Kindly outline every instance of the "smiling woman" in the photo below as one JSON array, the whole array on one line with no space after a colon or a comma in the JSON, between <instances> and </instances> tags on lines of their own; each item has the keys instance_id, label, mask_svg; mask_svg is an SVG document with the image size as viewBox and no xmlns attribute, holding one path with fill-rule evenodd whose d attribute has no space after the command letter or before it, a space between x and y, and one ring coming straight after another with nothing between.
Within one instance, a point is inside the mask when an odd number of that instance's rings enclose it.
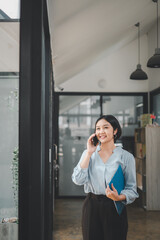
<instances>
[{"instance_id":1,"label":"smiling woman","mask_svg":"<svg viewBox=\"0 0 160 240\"><path fill-rule=\"evenodd\" d=\"M126 204L132 203L138 196L136 186L135 161L133 155L119 147L115 147L115 142L121 135L121 128L117 119L111 115L103 115L96 121L95 128L95 133L90 136L87 142L87 150L84 151L78 164L74 169L72 177L73 182L78 185L84 185L84 191L88 194L84 203L82 213L82 231L84 240L95 240L99 239L108 240L126 240L128 228L128 224L126 208ZM108 186L119 166L121 166L125 181L124 189L118 195L117 188L116 190L112 184L112 190ZM122 213L118 214L113 201L119 201L124 205ZM96 135L99 141L96 146L94 145L92 139Z\"/></svg>"}]
</instances>

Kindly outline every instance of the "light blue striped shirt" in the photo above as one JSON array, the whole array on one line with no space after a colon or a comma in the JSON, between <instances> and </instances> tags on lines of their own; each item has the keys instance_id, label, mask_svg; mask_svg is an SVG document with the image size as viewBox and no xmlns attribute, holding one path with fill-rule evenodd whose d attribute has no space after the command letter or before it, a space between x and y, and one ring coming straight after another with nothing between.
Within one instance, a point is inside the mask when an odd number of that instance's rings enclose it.
<instances>
[{"instance_id":1,"label":"light blue striped shirt","mask_svg":"<svg viewBox=\"0 0 160 240\"><path fill-rule=\"evenodd\" d=\"M91 156L88 168L85 169L81 168L80 164L83 159L85 155L87 150L84 151L77 166L75 167L72 175L72 179L75 184L80 185L84 185L84 189L85 193L87 193L91 192L95 194L101 194L105 195L105 191L106 187L109 183L114 175L119 165L121 165L123 172L125 180L125 188L121 192L122 195L123 193L126 197L126 201L122 201L126 204L132 203L139 196L137 192L136 177L135 164L135 160L132 154L125 150L120 147L116 147L113 151L113 153L109 158L106 163L103 162L98 152L100 150L100 146L98 146L95 152Z\"/></svg>"}]
</instances>

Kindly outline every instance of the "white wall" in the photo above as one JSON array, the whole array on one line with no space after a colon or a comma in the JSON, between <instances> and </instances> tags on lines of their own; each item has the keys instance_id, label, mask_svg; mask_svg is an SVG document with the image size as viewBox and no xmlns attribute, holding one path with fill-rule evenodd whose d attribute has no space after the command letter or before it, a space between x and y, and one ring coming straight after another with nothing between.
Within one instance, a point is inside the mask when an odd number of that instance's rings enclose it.
<instances>
[{"instance_id":1,"label":"white wall","mask_svg":"<svg viewBox=\"0 0 160 240\"><path fill-rule=\"evenodd\" d=\"M0 71L5 72L19 72L19 31L20 23L18 22L0 22L0 65Z\"/></svg>"},{"instance_id":2,"label":"white wall","mask_svg":"<svg viewBox=\"0 0 160 240\"><path fill-rule=\"evenodd\" d=\"M148 68L149 84L149 91L151 91L155 89L160 87L160 68ZM149 58L153 56L155 52L155 48L157 47L157 42L156 42L157 40L156 25L155 25L148 34L148 52ZM159 34L160 32L160 26L159 28ZM160 46L160 41L159 42L159 48ZM160 36L159 39L160 40Z\"/></svg>"},{"instance_id":3,"label":"white wall","mask_svg":"<svg viewBox=\"0 0 160 240\"><path fill-rule=\"evenodd\" d=\"M148 91L148 80L141 81L135 80L131 80L129 79L131 72L135 71L138 60L138 43L136 39L124 47L117 51L105 57L98 62L83 71L79 74L70 79L61 85L64 89L64 91L68 91L75 92L73 91L100 92L144 92ZM146 34L141 37L141 61L142 69L148 74L148 69L146 66L146 62L148 58L148 39ZM103 86L99 86L99 82Z\"/></svg>"}]
</instances>

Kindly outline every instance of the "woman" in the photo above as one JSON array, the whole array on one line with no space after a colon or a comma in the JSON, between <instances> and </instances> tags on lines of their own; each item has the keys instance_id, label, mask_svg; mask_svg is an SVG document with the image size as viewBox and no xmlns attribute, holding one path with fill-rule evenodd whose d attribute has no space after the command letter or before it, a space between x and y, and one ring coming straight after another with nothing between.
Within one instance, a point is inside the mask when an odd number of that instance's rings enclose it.
<instances>
[{"instance_id":1,"label":"woman","mask_svg":"<svg viewBox=\"0 0 160 240\"><path fill-rule=\"evenodd\" d=\"M127 214L125 205L133 202L138 197L136 185L135 162L133 155L120 147L116 147L115 144L116 140L121 136L121 128L117 119L111 115L104 115L97 120L95 126L95 133L90 136L87 142L87 150L84 151L78 164L74 169L72 177L73 182L78 185L84 185L84 191L88 194L84 202L82 213L82 226L83 240L126 240L128 228ZM122 169L125 181L125 186L119 195L112 183L112 189L110 189L109 184L119 165L123 168ZM121 201L124 205L123 211L120 215L118 214L113 201ZM100 142L95 146L92 139L96 136Z\"/></svg>"}]
</instances>

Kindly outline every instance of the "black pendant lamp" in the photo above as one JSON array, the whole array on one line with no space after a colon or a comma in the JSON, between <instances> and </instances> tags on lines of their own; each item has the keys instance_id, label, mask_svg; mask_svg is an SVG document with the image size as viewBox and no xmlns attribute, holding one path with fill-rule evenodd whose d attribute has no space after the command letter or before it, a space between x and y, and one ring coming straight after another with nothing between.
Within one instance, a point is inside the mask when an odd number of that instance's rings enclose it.
<instances>
[{"instance_id":1,"label":"black pendant lamp","mask_svg":"<svg viewBox=\"0 0 160 240\"><path fill-rule=\"evenodd\" d=\"M144 80L148 79L148 77L146 73L141 69L140 58L140 24L138 21L138 23L134 25L137 27L138 27L138 60L137 69L130 75L130 79L133 80Z\"/></svg>"},{"instance_id":2,"label":"black pendant lamp","mask_svg":"<svg viewBox=\"0 0 160 240\"><path fill-rule=\"evenodd\" d=\"M156 3L157 3L157 48L155 50L155 54L149 59L147 63L147 67L154 68L160 68L160 48L158 46L158 0L151 0Z\"/></svg>"}]
</instances>

